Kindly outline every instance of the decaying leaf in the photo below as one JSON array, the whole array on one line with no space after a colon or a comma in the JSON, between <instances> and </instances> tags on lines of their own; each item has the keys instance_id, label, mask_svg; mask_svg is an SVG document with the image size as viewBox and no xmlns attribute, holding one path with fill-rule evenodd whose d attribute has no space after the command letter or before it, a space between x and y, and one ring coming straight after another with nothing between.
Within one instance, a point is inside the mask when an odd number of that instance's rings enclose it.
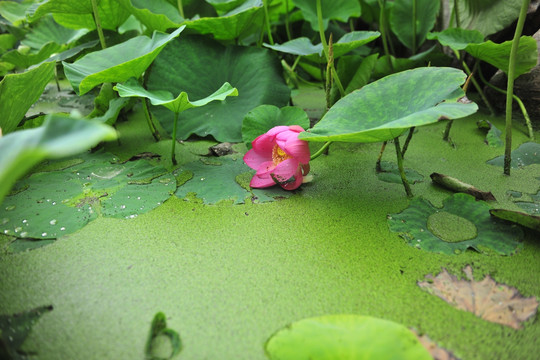
<instances>
[{"instance_id":1,"label":"decaying leaf","mask_svg":"<svg viewBox=\"0 0 540 360\"><path fill-rule=\"evenodd\" d=\"M438 345L425 334L420 335L415 329L410 330L416 335L420 343L426 348L433 358L435 360L460 360L453 353L448 350L438 346Z\"/></svg>"},{"instance_id":2,"label":"decaying leaf","mask_svg":"<svg viewBox=\"0 0 540 360\"><path fill-rule=\"evenodd\" d=\"M488 274L482 281L475 281L472 275L472 269L468 264L463 270L468 280L460 280L445 269L435 277L430 274L426 276L426 281L418 282L418 286L439 297L458 309L471 312L485 320L520 329L522 323L535 315L538 307L538 300L534 297L524 298L515 288L495 282Z\"/></svg>"},{"instance_id":3,"label":"decaying leaf","mask_svg":"<svg viewBox=\"0 0 540 360\"><path fill-rule=\"evenodd\" d=\"M455 192L460 192L469 194L473 196L478 200L491 201L496 201L494 195L490 192L482 191L478 189L472 185L465 183L455 178L442 174L434 172L430 176L433 182L438 184L442 186Z\"/></svg>"}]
</instances>

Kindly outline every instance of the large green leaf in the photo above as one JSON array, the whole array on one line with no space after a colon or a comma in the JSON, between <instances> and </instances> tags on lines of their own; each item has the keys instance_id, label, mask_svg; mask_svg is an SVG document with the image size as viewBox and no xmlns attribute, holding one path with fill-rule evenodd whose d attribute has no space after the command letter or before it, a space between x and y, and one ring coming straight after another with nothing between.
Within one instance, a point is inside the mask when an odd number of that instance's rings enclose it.
<instances>
[{"instance_id":1,"label":"large green leaf","mask_svg":"<svg viewBox=\"0 0 540 360\"><path fill-rule=\"evenodd\" d=\"M96 28L93 16L93 10L91 0L43 0L30 6L27 12L27 16L33 21L48 14L53 14L55 20L60 24L69 28L78 29L89 29L91 30ZM114 30L126 20L129 14L116 0L98 0L96 4L101 26L105 29Z\"/></svg>"},{"instance_id":2,"label":"large green leaf","mask_svg":"<svg viewBox=\"0 0 540 360\"><path fill-rule=\"evenodd\" d=\"M476 112L477 108L476 104L465 104L455 101L457 97L464 96L460 86L465 80L465 75L462 71L451 68L428 67L410 70L388 76L349 94L336 103L314 127L309 132L301 133L298 138L310 141L378 142L392 139L400 135L407 129L413 126L419 126L434 123L441 119L453 119L463 117Z\"/></svg>"},{"instance_id":3,"label":"large green leaf","mask_svg":"<svg viewBox=\"0 0 540 360\"><path fill-rule=\"evenodd\" d=\"M230 40L240 38L245 36L254 30L252 26L261 27L263 18L262 4L262 0L248 0L237 8L218 17L205 17L184 22L187 27L196 31L202 34L212 34L216 40Z\"/></svg>"},{"instance_id":4,"label":"large green leaf","mask_svg":"<svg viewBox=\"0 0 540 360\"><path fill-rule=\"evenodd\" d=\"M149 91L164 90L175 95L186 91L193 99L202 99L227 82L238 89L239 96L219 102L212 102L203 107L190 109L181 113L178 122L178 139L187 139L192 133L203 137L211 135L218 141L242 142L241 132L242 120L249 111L262 104L268 104L280 107L289 103L290 91L284 83L281 73L281 67L277 58L270 51L253 47L224 46L210 39L199 36L185 36L181 40L171 42L156 59L149 71L146 87ZM172 133L174 115L167 109L153 106L152 111L167 131Z\"/></svg>"},{"instance_id":5,"label":"large green leaf","mask_svg":"<svg viewBox=\"0 0 540 360\"><path fill-rule=\"evenodd\" d=\"M28 130L23 130L0 137L0 203L18 178L22 176L34 166L46 158L60 158L81 152L98 143L105 140L112 140L116 138L116 133L113 128L99 123L65 117L56 115L48 117L42 127Z\"/></svg>"},{"instance_id":6,"label":"large green leaf","mask_svg":"<svg viewBox=\"0 0 540 360\"><path fill-rule=\"evenodd\" d=\"M15 26L19 26L23 24L26 20L26 11L31 4L30 2L26 2L22 3L13 1L0 1L0 16L1 16L10 22Z\"/></svg>"},{"instance_id":7,"label":"large green leaf","mask_svg":"<svg viewBox=\"0 0 540 360\"><path fill-rule=\"evenodd\" d=\"M29 32L21 42L22 44L34 49L39 50L46 44L50 42L53 42L59 45L67 45L77 40L86 34L89 30L83 29L75 30L66 28L55 22L51 15L41 18L37 25Z\"/></svg>"},{"instance_id":8,"label":"large green leaf","mask_svg":"<svg viewBox=\"0 0 540 360\"><path fill-rule=\"evenodd\" d=\"M205 105L213 101L223 101L228 96L238 96L238 90L226 82L220 88L210 95L202 99L195 101L190 101L187 92L182 92L175 98L170 92L157 90L155 91L148 91L141 86L137 79L131 78L126 83L118 84L113 88L118 91L118 92L121 97L141 97L148 98L153 105L160 105L165 107L175 113L179 113L191 108L200 107Z\"/></svg>"},{"instance_id":9,"label":"large green leaf","mask_svg":"<svg viewBox=\"0 0 540 360\"><path fill-rule=\"evenodd\" d=\"M300 37L281 44L272 45L264 44L264 46L278 51L296 55L306 56L310 60L318 62L327 62L322 55L323 49L322 44L313 45L309 39L305 37ZM346 34L333 44L333 50L334 58L336 59L355 49L368 43L376 39L380 36L380 33L375 31L355 31Z\"/></svg>"},{"instance_id":10,"label":"large green leaf","mask_svg":"<svg viewBox=\"0 0 540 360\"><path fill-rule=\"evenodd\" d=\"M152 39L145 36L140 36L130 39L125 42L100 51L93 52L83 57L72 64L63 62L64 69L66 76L79 96L83 95L99 84L107 82L122 82L127 80L132 77L138 78L148 67L159 53L165 46L169 42L180 34L184 27L182 26L170 34L154 32Z\"/></svg>"},{"instance_id":11,"label":"large green leaf","mask_svg":"<svg viewBox=\"0 0 540 360\"><path fill-rule=\"evenodd\" d=\"M435 23L438 12L439 12L440 2L431 0L396 0L390 12L390 24L393 32L404 45L415 52L422 45L426 38L427 33L432 29ZM416 6L415 10L413 7L414 2Z\"/></svg>"},{"instance_id":12,"label":"large green leaf","mask_svg":"<svg viewBox=\"0 0 540 360\"><path fill-rule=\"evenodd\" d=\"M452 49L457 51L465 49L469 44L476 44L484 42L484 35L476 30L470 30L459 28L449 28L439 32L434 32L427 34L427 38L431 40L437 40L444 46L448 46Z\"/></svg>"},{"instance_id":13,"label":"large green leaf","mask_svg":"<svg viewBox=\"0 0 540 360\"><path fill-rule=\"evenodd\" d=\"M0 124L3 134L7 134L16 128L32 104L38 100L48 82L54 75L55 62L45 63L33 69L23 73L6 75L0 83Z\"/></svg>"},{"instance_id":14,"label":"large green leaf","mask_svg":"<svg viewBox=\"0 0 540 360\"><path fill-rule=\"evenodd\" d=\"M508 75L510 52L512 45L512 41L507 41L500 44L493 43L491 40L480 44L469 44L465 49L469 54L498 68ZM516 78L521 75L528 72L534 67L536 66L538 60L537 43L533 37L529 36L523 36L520 38L515 67L515 76Z\"/></svg>"},{"instance_id":15,"label":"large green leaf","mask_svg":"<svg viewBox=\"0 0 540 360\"><path fill-rule=\"evenodd\" d=\"M166 0L154 0L150 1L138 0L118 0L121 5L123 6L143 24L144 24L149 31L159 31L164 32L171 28L179 28L184 19L180 15L177 8Z\"/></svg>"},{"instance_id":16,"label":"large green leaf","mask_svg":"<svg viewBox=\"0 0 540 360\"><path fill-rule=\"evenodd\" d=\"M31 53L20 49L7 52L0 58L1 61L10 63L15 65L16 68L20 69L24 69L36 64L40 63L49 58L53 54L59 51L63 50L63 47L53 42L49 42L42 47L37 53Z\"/></svg>"},{"instance_id":17,"label":"large green leaf","mask_svg":"<svg viewBox=\"0 0 540 360\"><path fill-rule=\"evenodd\" d=\"M360 3L356 0L321 0L321 9L323 20L323 26L326 31L330 20L338 20L342 22L347 22L350 17L359 17L361 13ZM300 8L305 18L311 25L312 29L318 31L318 23L316 7L316 0L294 0L295 5Z\"/></svg>"},{"instance_id":18,"label":"large green leaf","mask_svg":"<svg viewBox=\"0 0 540 360\"><path fill-rule=\"evenodd\" d=\"M268 340L265 347L267 356L272 360L298 360L302 359L321 360L346 359L357 360L363 359L368 360L427 360L433 358L409 329L402 325L391 321L367 316L348 315L329 315L301 320L287 326L276 333Z\"/></svg>"},{"instance_id":19,"label":"large green leaf","mask_svg":"<svg viewBox=\"0 0 540 360\"><path fill-rule=\"evenodd\" d=\"M458 8L458 16L460 23L456 25L456 16L452 17L449 27L459 27L469 29L474 29L480 31L485 37L505 28L514 22L518 17L521 5L523 1L519 0L457 0ZM449 1L450 9L451 13L453 10L454 1Z\"/></svg>"}]
</instances>

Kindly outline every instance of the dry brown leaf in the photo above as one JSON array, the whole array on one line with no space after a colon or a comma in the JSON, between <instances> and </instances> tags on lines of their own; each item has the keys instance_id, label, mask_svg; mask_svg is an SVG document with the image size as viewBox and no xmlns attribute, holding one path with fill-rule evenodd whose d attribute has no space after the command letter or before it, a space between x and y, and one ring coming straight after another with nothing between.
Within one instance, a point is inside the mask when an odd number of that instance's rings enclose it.
<instances>
[{"instance_id":1,"label":"dry brown leaf","mask_svg":"<svg viewBox=\"0 0 540 360\"><path fill-rule=\"evenodd\" d=\"M534 316L538 307L538 300L534 297L524 298L515 288L502 284L498 284L488 275L481 281L474 281L472 274L472 269L468 264L463 270L468 280L460 280L455 276L448 273L446 269L434 278L432 275L426 275L427 281L417 283L420 287L441 298L453 306L459 309L471 312L485 320L509 326L515 329L521 329L521 323Z\"/></svg>"},{"instance_id":2,"label":"dry brown leaf","mask_svg":"<svg viewBox=\"0 0 540 360\"><path fill-rule=\"evenodd\" d=\"M449 351L445 349L440 347L432 340L425 334L420 336L417 331L413 329L414 330L410 330L415 334L422 345L426 348L433 358L435 360L460 360L456 356Z\"/></svg>"}]
</instances>

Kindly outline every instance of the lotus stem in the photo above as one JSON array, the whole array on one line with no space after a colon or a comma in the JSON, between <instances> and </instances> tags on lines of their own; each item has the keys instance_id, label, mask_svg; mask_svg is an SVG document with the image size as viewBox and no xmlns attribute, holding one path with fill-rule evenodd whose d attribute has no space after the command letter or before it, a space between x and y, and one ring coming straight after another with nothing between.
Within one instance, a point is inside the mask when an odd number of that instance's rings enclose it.
<instances>
[{"instance_id":1,"label":"lotus stem","mask_svg":"<svg viewBox=\"0 0 540 360\"><path fill-rule=\"evenodd\" d=\"M445 141L449 141L449 135L453 122L453 120L449 120L446 126L445 130L443 134L443 140Z\"/></svg>"},{"instance_id":2,"label":"lotus stem","mask_svg":"<svg viewBox=\"0 0 540 360\"><path fill-rule=\"evenodd\" d=\"M530 140L533 141L535 140L534 129L533 129L531 120L524 104L520 98L517 95L513 94L513 99L519 106L525 119L528 130ZM508 93L504 90L492 84L486 80L481 71L479 73L480 78L485 85L502 94L506 95Z\"/></svg>"},{"instance_id":3,"label":"lotus stem","mask_svg":"<svg viewBox=\"0 0 540 360\"><path fill-rule=\"evenodd\" d=\"M177 5L179 13L182 18L185 18L184 10L183 8L183 4L182 0L177 0Z\"/></svg>"},{"instance_id":4,"label":"lotus stem","mask_svg":"<svg viewBox=\"0 0 540 360\"><path fill-rule=\"evenodd\" d=\"M270 24L270 20L268 10L268 0L263 0L263 4L265 16L265 22L267 31L268 39L271 45L274 45L273 37L272 37Z\"/></svg>"},{"instance_id":5,"label":"lotus stem","mask_svg":"<svg viewBox=\"0 0 540 360\"><path fill-rule=\"evenodd\" d=\"M161 137L154 124L152 118L151 114L149 110L147 102L148 101L145 97L142 100L143 111L145 115L149 128L156 142L161 140Z\"/></svg>"},{"instance_id":6,"label":"lotus stem","mask_svg":"<svg viewBox=\"0 0 540 360\"><path fill-rule=\"evenodd\" d=\"M289 0L285 0L285 5L286 9L285 14L285 28L287 36L288 41L292 40L292 37L290 29L289 18Z\"/></svg>"},{"instance_id":7,"label":"lotus stem","mask_svg":"<svg viewBox=\"0 0 540 360\"><path fill-rule=\"evenodd\" d=\"M385 20L385 16L384 12L386 0L378 0L379 6L380 7L379 22L380 31L382 34L383 49L387 58L388 65L392 72L394 72L393 66L388 45L387 33L386 29Z\"/></svg>"},{"instance_id":8,"label":"lotus stem","mask_svg":"<svg viewBox=\"0 0 540 360\"><path fill-rule=\"evenodd\" d=\"M332 141L329 141L325 143L315 154L311 155L310 160L311 161L315 159L324 153L327 148L332 144Z\"/></svg>"},{"instance_id":9,"label":"lotus stem","mask_svg":"<svg viewBox=\"0 0 540 360\"><path fill-rule=\"evenodd\" d=\"M177 163L175 155L176 134L177 132L177 125L179 114L178 112L175 112L173 125L172 142L172 148L171 155L172 163L173 165L177 165Z\"/></svg>"},{"instance_id":10,"label":"lotus stem","mask_svg":"<svg viewBox=\"0 0 540 360\"><path fill-rule=\"evenodd\" d=\"M510 175L511 163L512 129L512 109L513 91L515 72L517 53L519 42L522 32L530 0L523 0L513 40L510 54L507 86L506 107L506 133L505 146L504 169L503 171L505 175Z\"/></svg>"},{"instance_id":11,"label":"lotus stem","mask_svg":"<svg viewBox=\"0 0 540 360\"><path fill-rule=\"evenodd\" d=\"M474 69L472 72L464 60L462 62L463 69L464 69L468 76L470 76L470 80L473 84L484 102L488 108L492 116L495 115L495 111L493 107L487 98L482 88L475 78L474 75ZM476 69L478 62L477 64L476 62L475 67Z\"/></svg>"},{"instance_id":12,"label":"lotus stem","mask_svg":"<svg viewBox=\"0 0 540 360\"><path fill-rule=\"evenodd\" d=\"M93 18L95 23L102 49L106 49L107 48L106 44L105 39L101 25L97 4L96 0L91 0L92 7L93 13Z\"/></svg>"},{"instance_id":13,"label":"lotus stem","mask_svg":"<svg viewBox=\"0 0 540 360\"><path fill-rule=\"evenodd\" d=\"M382 157L384 152L387 145L387 141L384 141L381 147L381 149L378 157L376 163L376 172L378 173L382 172L381 163Z\"/></svg>"},{"instance_id":14,"label":"lotus stem","mask_svg":"<svg viewBox=\"0 0 540 360\"><path fill-rule=\"evenodd\" d=\"M409 129L409 132L406 139L404 144L401 150L402 156L403 158L408 148L408 146L413 136L415 130L415 126L414 126Z\"/></svg>"},{"instance_id":15,"label":"lotus stem","mask_svg":"<svg viewBox=\"0 0 540 360\"><path fill-rule=\"evenodd\" d=\"M405 171L403 165L403 158L399 141L399 137L395 137L397 138L394 138L394 142L396 150L397 160L398 167L401 178L407 197L412 198L413 196L409 183L406 177Z\"/></svg>"},{"instance_id":16,"label":"lotus stem","mask_svg":"<svg viewBox=\"0 0 540 360\"><path fill-rule=\"evenodd\" d=\"M416 54L416 50L417 44L416 45L417 29L417 23L416 25L417 17L417 0L412 0L412 50L412 54L415 55Z\"/></svg>"}]
</instances>

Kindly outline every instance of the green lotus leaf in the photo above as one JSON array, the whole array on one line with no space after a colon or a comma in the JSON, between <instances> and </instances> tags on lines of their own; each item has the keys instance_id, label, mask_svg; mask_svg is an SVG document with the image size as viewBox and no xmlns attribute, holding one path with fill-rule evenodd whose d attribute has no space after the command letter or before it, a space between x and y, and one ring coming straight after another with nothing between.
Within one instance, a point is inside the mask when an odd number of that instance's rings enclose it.
<instances>
[{"instance_id":1,"label":"green lotus leaf","mask_svg":"<svg viewBox=\"0 0 540 360\"><path fill-rule=\"evenodd\" d=\"M123 82L132 77L138 78L148 67L164 47L168 43L180 34L184 28L183 26L169 34L154 32L152 38L141 36L136 37L119 44L100 51L96 51L86 55L72 64L63 62L64 70L66 76L75 90L79 95L83 95L99 84L107 82Z\"/></svg>"},{"instance_id":2,"label":"green lotus leaf","mask_svg":"<svg viewBox=\"0 0 540 360\"><path fill-rule=\"evenodd\" d=\"M22 52L18 50L13 50L9 51L2 55L0 59L1 61L10 63L14 64L16 68L21 69L25 69L33 65L38 64L48 59L51 55L64 49L65 48L53 42L49 42L42 47L37 53L28 53Z\"/></svg>"},{"instance_id":3,"label":"green lotus leaf","mask_svg":"<svg viewBox=\"0 0 540 360\"><path fill-rule=\"evenodd\" d=\"M416 8L413 10L413 2L409 0L396 0L390 11L390 23L392 31L402 43L414 52L424 43L427 34L434 26L438 12L439 12L440 2L429 0L415 0Z\"/></svg>"},{"instance_id":4,"label":"green lotus leaf","mask_svg":"<svg viewBox=\"0 0 540 360\"><path fill-rule=\"evenodd\" d=\"M304 359L319 360L342 359L375 359L379 360L402 359L427 360L433 358L409 329L400 324L390 321L373 317L348 314L342 315L329 315L304 319L293 323L278 331L267 341L265 348L268 358L272 360L295 360Z\"/></svg>"},{"instance_id":5,"label":"green lotus leaf","mask_svg":"<svg viewBox=\"0 0 540 360\"><path fill-rule=\"evenodd\" d=\"M502 147L504 144L501 138L502 132L494 125L490 122L486 120L480 120L476 123L479 129L487 129L487 132L485 142L487 144L491 147Z\"/></svg>"},{"instance_id":6,"label":"green lotus leaf","mask_svg":"<svg viewBox=\"0 0 540 360\"><path fill-rule=\"evenodd\" d=\"M402 181L397 164L392 162L382 161L381 164L381 171L376 173L379 180L391 183L401 184ZM405 168L405 173L408 180L411 185L416 183L423 182L423 176L419 173L413 169Z\"/></svg>"},{"instance_id":7,"label":"green lotus leaf","mask_svg":"<svg viewBox=\"0 0 540 360\"><path fill-rule=\"evenodd\" d=\"M40 19L36 26L29 32L21 42L21 44L28 46L33 49L39 50L48 43L53 42L59 45L67 45L79 39L83 36L88 33L88 29L81 29L75 30L66 28L56 23L52 17L53 16L47 16Z\"/></svg>"},{"instance_id":8,"label":"green lotus leaf","mask_svg":"<svg viewBox=\"0 0 540 360\"><path fill-rule=\"evenodd\" d=\"M64 61L71 58L86 49L92 48L98 44L100 40L94 40L79 45L69 49L53 55L44 60L48 62L53 61Z\"/></svg>"},{"instance_id":9,"label":"green lotus leaf","mask_svg":"<svg viewBox=\"0 0 540 360\"><path fill-rule=\"evenodd\" d=\"M116 139L116 131L112 128L103 124L56 115L48 115L42 127L19 131L0 137L0 203L13 185L15 181L44 159L54 159L68 156L82 152L102 141Z\"/></svg>"},{"instance_id":10,"label":"green lotus leaf","mask_svg":"<svg viewBox=\"0 0 540 360\"><path fill-rule=\"evenodd\" d=\"M21 313L9 315L1 314L0 317L0 342L2 343L1 354L3 359L24 360L26 356L21 355L21 347L30 333L32 328L43 314L53 310L53 306L41 306Z\"/></svg>"},{"instance_id":11,"label":"green lotus leaf","mask_svg":"<svg viewBox=\"0 0 540 360\"><path fill-rule=\"evenodd\" d=\"M247 35L254 30L252 26L258 27L262 26L263 17L262 4L262 0L248 0L238 7L229 12L217 17L205 17L197 19L185 21L183 24L192 29L202 34L212 34L216 40L231 40L240 38Z\"/></svg>"},{"instance_id":12,"label":"green lotus leaf","mask_svg":"<svg viewBox=\"0 0 540 360\"><path fill-rule=\"evenodd\" d=\"M518 148L511 152L511 168L521 168L529 165L536 164L540 164L540 144L531 142L527 142L520 145ZM502 155L486 162L489 164L496 166L504 166L504 156Z\"/></svg>"},{"instance_id":13,"label":"green lotus leaf","mask_svg":"<svg viewBox=\"0 0 540 360\"><path fill-rule=\"evenodd\" d=\"M68 28L75 29L87 29L92 30L96 28L95 22L93 16L92 0L44 0L31 5L26 12L27 16L32 22L48 14L52 14L56 22ZM105 29L114 30L126 20L129 14L116 0L101 0L96 2L101 26Z\"/></svg>"},{"instance_id":14,"label":"green lotus leaf","mask_svg":"<svg viewBox=\"0 0 540 360\"><path fill-rule=\"evenodd\" d=\"M480 44L469 44L465 49L469 54L498 68L508 75L510 52L513 41L507 41L500 44L493 43L491 40ZM515 78L530 71L531 69L535 67L538 61L537 42L532 36L522 36L520 39L516 60L515 69Z\"/></svg>"},{"instance_id":15,"label":"green lotus leaf","mask_svg":"<svg viewBox=\"0 0 540 360\"><path fill-rule=\"evenodd\" d=\"M439 32L434 32L427 34L427 38L431 40L437 40L444 46L448 46L452 49L457 51L465 49L468 45L473 44L478 44L484 42L484 35L476 30L471 30L459 28L449 28Z\"/></svg>"},{"instance_id":16,"label":"green lotus leaf","mask_svg":"<svg viewBox=\"0 0 540 360\"><path fill-rule=\"evenodd\" d=\"M53 239L76 231L98 216L130 219L153 209L169 198L176 188L176 179L160 166L154 166L145 160L129 161L125 163L117 163L113 155L95 153L80 156L86 161L61 170L37 173L17 183L17 189L22 190L6 197L0 211L0 231L6 234L22 238ZM84 121L103 127L106 126L99 123Z\"/></svg>"},{"instance_id":17,"label":"green lotus leaf","mask_svg":"<svg viewBox=\"0 0 540 360\"><path fill-rule=\"evenodd\" d=\"M299 138L309 141L379 142L392 139L400 135L410 127L431 124L443 119L452 119L464 117L477 111L476 103L466 104L458 102L456 98L463 96L460 86L465 80L465 75L462 71L451 68L428 67L404 71L381 79L347 95L337 102L309 132L301 133Z\"/></svg>"},{"instance_id":18,"label":"green lotus leaf","mask_svg":"<svg viewBox=\"0 0 540 360\"><path fill-rule=\"evenodd\" d=\"M238 89L239 96L229 98L220 102L212 102L203 107L186 110L180 114L177 129L178 138L184 140L193 134L204 137L209 135L222 142L242 142L241 128L244 117L252 109L263 104L284 106L289 102L290 91L284 83L281 73L281 66L277 58L269 50L250 47L224 46L213 40L199 36L185 36L181 40L171 42L156 59L149 70L149 74L145 86L150 91L167 91L172 94L187 93L194 99L202 99L227 82ZM172 133L174 116L167 108L152 106L152 112L167 132Z\"/></svg>"},{"instance_id":19,"label":"green lotus leaf","mask_svg":"<svg viewBox=\"0 0 540 360\"><path fill-rule=\"evenodd\" d=\"M121 5L141 22L150 31L157 31L166 32L166 30L173 28L178 28L184 20L178 12L178 9L166 0L154 0L150 1L138 0L118 0Z\"/></svg>"},{"instance_id":20,"label":"green lotus leaf","mask_svg":"<svg viewBox=\"0 0 540 360\"><path fill-rule=\"evenodd\" d=\"M535 194L527 194L531 201L526 201L522 199L521 201L514 201L515 204L527 213L527 214L536 216L536 217L540 216L540 190ZM512 196L516 198L521 198L523 193L519 193L519 197L515 194Z\"/></svg>"},{"instance_id":21,"label":"green lotus leaf","mask_svg":"<svg viewBox=\"0 0 540 360\"><path fill-rule=\"evenodd\" d=\"M0 53L3 53L8 50L13 48L17 42L17 38L11 34L0 34Z\"/></svg>"},{"instance_id":22,"label":"green lotus leaf","mask_svg":"<svg viewBox=\"0 0 540 360\"><path fill-rule=\"evenodd\" d=\"M503 209L491 209L489 213L493 216L503 220L509 221L540 232L540 216L536 215L533 215L529 213L525 213ZM536 214L539 214L537 206Z\"/></svg>"},{"instance_id":23,"label":"green lotus leaf","mask_svg":"<svg viewBox=\"0 0 540 360\"><path fill-rule=\"evenodd\" d=\"M323 20L323 26L325 30L328 28L328 24L330 20L338 20L342 22L347 22L350 17L359 17L361 14L361 8L359 2L356 0L321 0L321 9ZM305 19L310 23L313 30L318 31L318 21L316 7L316 1L312 0L294 0L294 4L301 10Z\"/></svg>"},{"instance_id":24,"label":"green lotus leaf","mask_svg":"<svg viewBox=\"0 0 540 360\"><path fill-rule=\"evenodd\" d=\"M216 10L216 11L223 12L227 12L232 10L236 8L246 1L244 0L206 0L206 2L212 5Z\"/></svg>"},{"instance_id":25,"label":"green lotus leaf","mask_svg":"<svg viewBox=\"0 0 540 360\"><path fill-rule=\"evenodd\" d=\"M264 44L264 46L272 49L278 51L295 55L306 56L309 60L317 62L326 62L322 55L323 51L322 44L313 45L309 39L305 37L300 37L281 44L272 45ZM380 36L380 33L375 31L355 31L346 34L333 44L334 59L336 59L355 49L368 43L376 39Z\"/></svg>"},{"instance_id":26,"label":"green lotus leaf","mask_svg":"<svg viewBox=\"0 0 540 360\"><path fill-rule=\"evenodd\" d=\"M250 111L243 120L242 129L242 138L249 150L251 147L251 142L257 137L265 133L272 128L276 126L283 126L298 125L305 129L308 129L310 125L309 119L305 111L298 107L289 106L281 108L271 105L261 105Z\"/></svg>"},{"instance_id":27,"label":"green lotus leaf","mask_svg":"<svg viewBox=\"0 0 540 360\"><path fill-rule=\"evenodd\" d=\"M17 126L33 103L37 102L45 87L54 74L55 62L51 63L45 63L35 68L22 73L6 75L0 82L0 94L3 94L0 98L0 127L4 135L13 131Z\"/></svg>"},{"instance_id":28,"label":"green lotus leaf","mask_svg":"<svg viewBox=\"0 0 540 360\"><path fill-rule=\"evenodd\" d=\"M12 1L0 1L0 15L11 23L15 26L19 26L23 24L26 20L26 12L28 8L32 5L31 2L23 2L23 3Z\"/></svg>"},{"instance_id":29,"label":"green lotus leaf","mask_svg":"<svg viewBox=\"0 0 540 360\"><path fill-rule=\"evenodd\" d=\"M110 125L113 125L116 121L122 109L128 105L130 99L124 98L117 98L109 101L109 105L106 111L103 115L92 117L91 120L94 121Z\"/></svg>"},{"instance_id":30,"label":"green lotus leaf","mask_svg":"<svg viewBox=\"0 0 540 360\"><path fill-rule=\"evenodd\" d=\"M222 101L228 96L238 96L238 91L227 82L224 83L218 90L204 98L196 101L190 101L186 92L181 92L175 99L169 91L149 91L143 88L135 78L131 78L126 83L118 84L113 88L118 91L118 92L121 97L141 97L148 98L153 105L160 105L165 107L175 113L179 113L191 108L200 107L205 105L215 100Z\"/></svg>"},{"instance_id":31,"label":"green lotus leaf","mask_svg":"<svg viewBox=\"0 0 540 360\"><path fill-rule=\"evenodd\" d=\"M507 27L513 23L518 17L522 2L521 0L457 0L458 16L453 16L453 20L450 25L452 27L458 27L477 30L481 32L484 36L490 35ZM454 1L449 2L450 7L449 12L454 14ZM459 26L455 23L455 18L459 18Z\"/></svg>"},{"instance_id":32,"label":"green lotus leaf","mask_svg":"<svg viewBox=\"0 0 540 360\"><path fill-rule=\"evenodd\" d=\"M495 253L501 255L510 255L523 246L518 240L523 236L521 229L498 222L492 219L489 212L490 208L485 202L475 200L473 196L461 193L457 193L443 201L443 208L437 208L427 201L421 198L414 198L407 209L398 214L389 214L388 221L390 230L397 233L406 240L409 245L428 251L446 254L459 254L470 248L483 253Z\"/></svg>"}]
</instances>

